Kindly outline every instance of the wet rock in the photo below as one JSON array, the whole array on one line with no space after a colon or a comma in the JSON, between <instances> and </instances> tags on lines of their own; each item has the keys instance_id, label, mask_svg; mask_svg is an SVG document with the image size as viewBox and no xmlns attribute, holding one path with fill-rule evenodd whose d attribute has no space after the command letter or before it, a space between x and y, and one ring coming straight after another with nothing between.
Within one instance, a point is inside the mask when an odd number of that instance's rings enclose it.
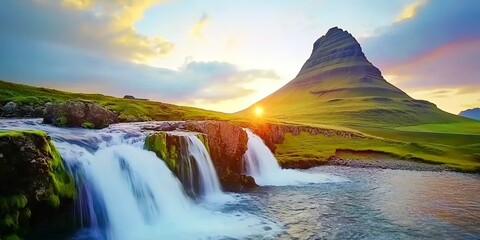
<instances>
[{"instance_id":1,"label":"wet rock","mask_svg":"<svg viewBox=\"0 0 480 240\"><path fill-rule=\"evenodd\" d=\"M201 193L200 190L201 188L199 180L199 170L195 160L193 159L189 152L188 145L188 140L185 133L179 132L157 132L147 136L145 140L144 149L155 152L158 157L164 161L171 171L175 174L182 184L186 192L190 197L195 198ZM209 145L205 134L197 133L192 133L203 142L206 147Z\"/></svg>"},{"instance_id":2,"label":"wet rock","mask_svg":"<svg viewBox=\"0 0 480 240\"><path fill-rule=\"evenodd\" d=\"M250 177L244 175L244 169L243 156L247 149L247 145L248 137L245 131L240 127L225 121L187 121L185 124L185 128L190 131L199 132L206 134L208 139L209 152L224 190L231 191L241 191L256 186L255 181Z\"/></svg>"},{"instance_id":3,"label":"wet rock","mask_svg":"<svg viewBox=\"0 0 480 240\"><path fill-rule=\"evenodd\" d=\"M43 116L43 122L46 123L61 127L83 127L88 126L88 128L101 128L108 127L110 124L118 122L118 115L97 103L93 102L76 100L70 100L60 104L47 104Z\"/></svg>"},{"instance_id":4,"label":"wet rock","mask_svg":"<svg viewBox=\"0 0 480 240\"><path fill-rule=\"evenodd\" d=\"M172 121L168 122L163 122L146 125L147 126L142 127L143 130L163 131L185 130L185 122L175 121Z\"/></svg>"},{"instance_id":5,"label":"wet rock","mask_svg":"<svg viewBox=\"0 0 480 240\"><path fill-rule=\"evenodd\" d=\"M53 216L73 214L72 200L75 193L75 189L72 176L64 168L60 155L45 133L38 131L15 131L13 132L0 132L0 220L0 240L7 236L18 236L27 238L29 234L26 230L34 230L38 223L46 224L55 222ZM65 230L52 225L52 230L61 232ZM67 223L68 218L60 218L62 222ZM73 215L71 223L69 227L73 228ZM67 210L63 207L68 206L72 207ZM33 234L40 238L41 234Z\"/></svg>"}]
</instances>

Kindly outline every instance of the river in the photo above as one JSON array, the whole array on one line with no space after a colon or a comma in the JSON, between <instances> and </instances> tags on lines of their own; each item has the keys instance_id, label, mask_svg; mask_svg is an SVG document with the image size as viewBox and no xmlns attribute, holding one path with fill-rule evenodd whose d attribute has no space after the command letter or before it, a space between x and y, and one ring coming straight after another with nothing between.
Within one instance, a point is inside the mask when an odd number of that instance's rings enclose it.
<instances>
[{"instance_id":1,"label":"river","mask_svg":"<svg viewBox=\"0 0 480 240\"><path fill-rule=\"evenodd\" d=\"M252 168L263 186L246 193L223 193L221 197L200 201L193 201L186 194L178 180L154 154L142 149L143 141L147 132L141 130L142 123L118 124L102 130L72 129L58 128L42 124L36 119L24 120L0 120L0 129L39 129L49 133L69 168L82 179L80 211L88 214L90 224L74 235L73 239L377 239L480 239L480 175L451 172L438 172L372 169L326 166L303 171L281 170L274 163ZM265 154L272 160L273 155L263 153L251 153L259 161L265 161ZM255 143L262 152L266 148L259 143ZM276 174L268 175L272 170Z\"/></svg>"}]
</instances>

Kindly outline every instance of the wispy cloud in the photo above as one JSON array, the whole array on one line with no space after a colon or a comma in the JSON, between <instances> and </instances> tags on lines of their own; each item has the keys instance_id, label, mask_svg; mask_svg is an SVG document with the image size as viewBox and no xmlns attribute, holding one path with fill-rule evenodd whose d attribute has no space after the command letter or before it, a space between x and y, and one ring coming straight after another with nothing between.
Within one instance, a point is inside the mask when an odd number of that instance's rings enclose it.
<instances>
[{"instance_id":1,"label":"wispy cloud","mask_svg":"<svg viewBox=\"0 0 480 240\"><path fill-rule=\"evenodd\" d=\"M201 17L195 24L190 31L190 36L194 38L203 38L203 32L204 30L207 26L210 20L210 17L205 12Z\"/></svg>"},{"instance_id":2,"label":"wispy cloud","mask_svg":"<svg viewBox=\"0 0 480 240\"><path fill-rule=\"evenodd\" d=\"M418 10L422 5L426 4L427 0L416 0L416 1L406 6L402 11L397 17L395 21L396 22L400 22L414 17L416 14Z\"/></svg>"}]
</instances>

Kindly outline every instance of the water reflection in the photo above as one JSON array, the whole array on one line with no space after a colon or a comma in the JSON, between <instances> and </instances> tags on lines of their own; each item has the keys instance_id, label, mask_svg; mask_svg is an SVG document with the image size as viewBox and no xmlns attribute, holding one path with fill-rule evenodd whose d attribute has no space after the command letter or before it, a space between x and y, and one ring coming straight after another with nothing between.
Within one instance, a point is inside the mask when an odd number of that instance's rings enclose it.
<instances>
[{"instance_id":1,"label":"water reflection","mask_svg":"<svg viewBox=\"0 0 480 240\"><path fill-rule=\"evenodd\" d=\"M351 180L346 182L319 184L297 187L274 187L262 188L249 194L255 197L243 206L253 212L264 215L277 222L283 223L285 231L281 238L286 239L397 239L477 239L480 234L480 200L476 196L480 191L480 176L457 173L420 172L373 169L359 169L340 167L322 167L311 171L334 174Z\"/></svg>"}]
</instances>

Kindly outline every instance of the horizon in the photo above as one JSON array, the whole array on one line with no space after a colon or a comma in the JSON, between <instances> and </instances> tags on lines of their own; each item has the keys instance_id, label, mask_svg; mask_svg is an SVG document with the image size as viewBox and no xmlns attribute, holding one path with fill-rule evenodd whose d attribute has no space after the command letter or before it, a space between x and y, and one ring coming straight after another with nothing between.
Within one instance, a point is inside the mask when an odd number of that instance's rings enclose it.
<instances>
[{"instance_id":1,"label":"horizon","mask_svg":"<svg viewBox=\"0 0 480 240\"><path fill-rule=\"evenodd\" d=\"M364 2L304 1L298 4L288 0L275 5L272 0L259 3L233 1L220 5L211 1L195 4L178 1L164 1L144 0L129 4L122 1L67 0L63 1L36 0L31 3L0 1L0 14L6 23L0 27L0 50L3 54L0 60L0 80L75 92L98 93L120 97L127 95L158 101L230 113L242 110L270 94L294 78L311 53L313 43L332 27L337 26L351 33L360 43L368 59L381 70L386 80L398 87L414 98L428 100L443 110L454 114L480 106L478 94L480 83L476 78L480 72L480 29L467 27L480 25L479 2L470 2L460 4L444 1L411 0L407 1L372 1Z\"/></svg>"}]
</instances>

